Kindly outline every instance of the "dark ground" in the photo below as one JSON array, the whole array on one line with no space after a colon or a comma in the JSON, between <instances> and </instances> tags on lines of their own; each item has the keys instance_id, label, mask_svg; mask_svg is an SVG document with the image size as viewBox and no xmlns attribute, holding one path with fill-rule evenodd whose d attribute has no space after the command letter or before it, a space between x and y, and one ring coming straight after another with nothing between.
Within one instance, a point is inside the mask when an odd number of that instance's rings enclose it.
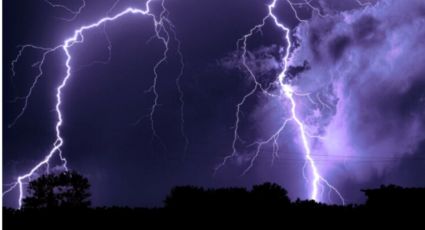
<instances>
[{"instance_id":1,"label":"dark ground","mask_svg":"<svg viewBox=\"0 0 425 230\"><path fill-rule=\"evenodd\" d=\"M139 229L156 227L181 226L191 226L203 229L207 228L232 225L252 227L253 224L260 224L264 227L270 225L291 229L310 226L315 227L359 227L366 228L372 226L382 227L387 226L395 227L423 229L423 216L425 209L425 188L403 188L391 185L375 189L363 190L368 198L366 204L360 205L347 205L343 206L322 204L311 201L305 201L297 200L291 203L286 194L286 190L275 184L266 183L258 186L249 191L244 188L206 189L191 186L177 187L173 189L164 201L164 207L151 209L143 208L112 207L71 209L60 208L52 209L30 209L18 210L3 208L4 229L85 229L89 227L111 229Z\"/></svg>"}]
</instances>

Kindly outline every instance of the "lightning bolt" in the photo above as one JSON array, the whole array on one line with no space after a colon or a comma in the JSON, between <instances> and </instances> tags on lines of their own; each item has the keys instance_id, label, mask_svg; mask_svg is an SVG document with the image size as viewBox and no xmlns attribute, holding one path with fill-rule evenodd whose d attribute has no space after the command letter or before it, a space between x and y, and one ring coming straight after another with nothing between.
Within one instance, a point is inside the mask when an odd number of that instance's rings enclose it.
<instances>
[{"instance_id":1,"label":"lightning bolt","mask_svg":"<svg viewBox=\"0 0 425 230\"><path fill-rule=\"evenodd\" d=\"M265 24L269 21L285 34L284 39L286 44L285 54L281 61L282 70L278 75L277 80L280 90L280 97L289 103L290 117L282 119L282 123L275 133L264 140L253 143L257 147L253 155L247 168L243 171L242 175L244 175L251 169L263 146L273 141L273 156L277 156L279 149L278 140L279 136L288 122L294 122L297 127L301 141L306 163L304 167L309 166L312 176L311 180L305 177L306 181L310 183L310 200L320 201L323 192L323 186L326 186L329 190L334 192L339 198L342 204L345 204L344 198L339 191L322 176L312 155L312 151L309 142L305 126L297 114L297 104L294 95L296 95L294 88L290 85L286 79L292 46L290 35L290 29L280 22L274 12L278 0L274 0L268 6L268 13L263 19L261 23L256 25L237 42L242 42L242 56L241 54L242 64L249 74L254 83L254 87L249 92L243 96L241 101L236 106L236 119L234 129L232 147L232 153L226 156L223 160L215 169L215 173L227 163L231 159L239 156L237 148L237 144L240 140L239 132L240 124L241 107L244 105L248 98L255 94L259 90L269 96L276 96L264 89L257 79L255 75L246 62L247 46L248 39L253 36L255 32L261 31ZM288 3L294 11L292 3L288 1ZM322 189L319 195L319 188ZM311 4L306 1L305 4Z\"/></svg>"},{"instance_id":2,"label":"lightning bolt","mask_svg":"<svg viewBox=\"0 0 425 230\"><path fill-rule=\"evenodd\" d=\"M8 126L8 128L12 128L17 122L24 114L27 108L29 100L33 92L33 91L39 80L42 77L43 73L43 66L45 62L46 56L60 48L58 47L52 48L48 48L37 46L36 46L29 44L30 45L25 45L21 46L15 59L13 60L11 65L12 79L12 81L16 74L15 69L15 65L19 60L23 53L26 49L34 49L36 50L43 51L41 60L32 65L34 67L36 66L38 70L38 74L35 76L34 80L25 96L20 96L15 98L12 102L16 102L20 100L24 100L24 104L17 116L14 119Z\"/></svg>"},{"instance_id":3,"label":"lightning bolt","mask_svg":"<svg viewBox=\"0 0 425 230\"><path fill-rule=\"evenodd\" d=\"M62 20L70 22L71 21L75 20L82 11L86 6L86 2L85 0L81 0L81 4L79 8L77 10L73 10L65 5L57 3L53 3L52 1L48 0L44 0L47 4L54 8L59 8L64 10L73 16L69 18L61 18Z\"/></svg>"},{"instance_id":4,"label":"lightning bolt","mask_svg":"<svg viewBox=\"0 0 425 230\"><path fill-rule=\"evenodd\" d=\"M288 0L288 3L294 13L295 18L301 22L306 22L309 20L301 19L301 18L298 14L298 12L295 7L303 7L307 5L308 6L313 9L311 3L314 0L304 0L304 2L295 3Z\"/></svg>"},{"instance_id":5,"label":"lightning bolt","mask_svg":"<svg viewBox=\"0 0 425 230\"><path fill-rule=\"evenodd\" d=\"M306 6L312 10L312 12L316 13L316 15L322 18L326 17L327 15L322 13L322 9L319 7L313 5L312 2L315 0L303 0L303 2L292 2L289 0L287 0L287 1L294 13L295 18L301 22L308 22L308 20L304 19L302 19L298 14L298 10L297 12L296 7L302 7ZM372 2L368 0L352 0L354 1L361 7L367 7L372 5ZM318 4L321 5L321 3L319 0Z\"/></svg>"},{"instance_id":6,"label":"lightning bolt","mask_svg":"<svg viewBox=\"0 0 425 230\"><path fill-rule=\"evenodd\" d=\"M327 15L322 14L321 10L319 9L321 8L316 7L311 4L312 0L310 1L305 0L305 4L309 7L315 12L316 12L317 15L321 17L325 17Z\"/></svg>"},{"instance_id":7,"label":"lightning bolt","mask_svg":"<svg viewBox=\"0 0 425 230\"><path fill-rule=\"evenodd\" d=\"M102 64L104 65L109 64L112 58L112 43L110 39L109 35L107 31L107 23L103 24L103 31L105 38L106 41L108 45L107 47L108 51L108 55L106 59L104 60L96 60L91 63L81 66L84 68L90 67L97 64ZM115 1L107 12L106 15L106 16L110 16L112 11L113 11L120 2L120 0L115 0Z\"/></svg>"},{"instance_id":8,"label":"lightning bolt","mask_svg":"<svg viewBox=\"0 0 425 230\"><path fill-rule=\"evenodd\" d=\"M372 2L365 0L367 1L357 0L356 1L360 6L365 7L372 5Z\"/></svg>"},{"instance_id":9,"label":"lightning bolt","mask_svg":"<svg viewBox=\"0 0 425 230\"><path fill-rule=\"evenodd\" d=\"M184 126L183 93L180 83L183 73L184 64L183 60L183 56L180 50L180 42L177 38L175 33L174 26L168 18L168 12L164 4L164 0L160 0L162 9L158 17L150 10L150 4L157 0L148 0L145 4L145 9L134 8L130 7L112 16L108 16L110 12L120 0L117 0L109 11L108 15L91 24L84 25L74 31L73 35L63 41L63 43L52 48L48 48L31 45L25 45L21 46L16 57L11 64L12 77L16 76L15 66L26 49L34 49L42 51L42 59L34 64L38 69L38 73L26 95L18 98L24 100L24 105L9 127L13 127L25 112L32 93L38 81L43 76L43 65L48 55L56 51L62 50L66 56L65 67L65 75L61 83L56 89L56 101L55 110L57 117L55 128L56 138L51 149L40 162L39 162L25 174L18 176L17 180L13 183L6 185L7 189L3 192L3 196L12 191L18 186L19 192L19 196L18 201L19 209L22 205L22 200L24 196L23 185L29 182L35 176L37 171L46 166L46 172L49 172L49 163L53 157L58 156L62 163L60 167L64 170L68 170L67 161L63 156L61 147L63 146L64 140L62 136L61 129L63 122L63 115L61 110L62 104L62 92L72 75L73 71L71 64L72 56L70 49L74 46L84 42L84 32L106 25L106 23L115 21L127 15L137 15L146 16L152 18L155 31L155 37L162 42L164 46L164 50L162 58L155 64L153 70L154 76L154 80L153 84L150 88L155 97L150 113L151 127L154 136L158 137L154 125L154 114L158 105L159 95L157 91L158 69L168 58L170 35L169 29L178 44L177 50L181 66L181 70L177 78L176 83L180 94L182 127ZM78 11L73 11L63 5L54 4L46 0L52 7L58 7L66 10L74 15L78 15L85 6L85 0ZM188 144L188 139L184 132L184 128L181 128L183 136ZM111 44L108 38L108 49L111 50Z\"/></svg>"},{"instance_id":10,"label":"lightning bolt","mask_svg":"<svg viewBox=\"0 0 425 230\"><path fill-rule=\"evenodd\" d=\"M180 70L178 75L176 79L176 87L178 91L179 95L180 109L180 132L185 142L184 147L183 153L185 154L183 156L185 159L189 145L189 139L187 135L186 136L185 125L185 115L184 111L185 109L184 92L182 88L181 83L184 73L185 64L183 55L181 51L181 42L177 37L174 25L167 19L166 19L170 25L170 30L173 35L173 38L177 44L177 53L180 64Z\"/></svg>"}]
</instances>

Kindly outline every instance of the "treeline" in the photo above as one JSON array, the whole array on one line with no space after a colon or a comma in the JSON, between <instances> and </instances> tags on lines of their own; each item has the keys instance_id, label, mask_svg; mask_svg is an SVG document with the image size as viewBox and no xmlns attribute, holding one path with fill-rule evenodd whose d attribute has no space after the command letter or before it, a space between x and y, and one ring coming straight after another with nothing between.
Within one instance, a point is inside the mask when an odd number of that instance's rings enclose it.
<instances>
[{"instance_id":1,"label":"treeline","mask_svg":"<svg viewBox=\"0 0 425 230\"><path fill-rule=\"evenodd\" d=\"M191 186L182 186L173 188L165 199L163 208L129 208L125 207L77 208L62 207L48 208L26 208L18 210L3 208L4 229L58 229L84 229L90 227L100 228L135 229L167 227L172 226L195 226L201 229L230 224L248 227L252 224L271 224L292 229L287 226L308 226L319 227L346 225L361 226L365 227L364 223L375 223L386 224L401 221L407 226L416 221L422 221L422 217L417 218L414 216L423 215L425 204L425 188L404 188L392 185L374 189L362 190L368 198L366 203L362 205L327 205L308 200L298 200L291 202L287 195L287 191L279 185L270 183L255 186L250 190L243 188L231 188L207 189Z\"/></svg>"}]
</instances>

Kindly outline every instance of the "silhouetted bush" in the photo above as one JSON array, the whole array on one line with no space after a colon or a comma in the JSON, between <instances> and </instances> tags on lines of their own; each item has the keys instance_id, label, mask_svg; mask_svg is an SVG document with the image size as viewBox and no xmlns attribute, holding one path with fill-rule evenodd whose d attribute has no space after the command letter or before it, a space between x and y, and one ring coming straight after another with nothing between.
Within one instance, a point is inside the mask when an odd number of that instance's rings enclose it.
<instances>
[{"instance_id":1,"label":"silhouetted bush","mask_svg":"<svg viewBox=\"0 0 425 230\"><path fill-rule=\"evenodd\" d=\"M205 205L204 203L206 199L206 194L203 188L196 187L192 186L179 186L181 187L176 187L172 189L170 193L166 198L164 202L165 206L171 208L177 208L192 209L199 208Z\"/></svg>"},{"instance_id":2,"label":"silhouetted bush","mask_svg":"<svg viewBox=\"0 0 425 230\"><path fill-rule=\"evenodd\" d=\"M23 199L23 209L46 208L85 208L90 206L90 195L89 191L90 185L87 178L86 178L74 171L68 171L57 174L52 174L44 175L30 182L28 188L28 196Z\"/></svg>"},{"instance_id":3,"label":"silhouetted bush","mask_svg":"<svg viewBox=\"0 0 425 230\"><path fill-rule=\"evenodd\" d=\"M252 212L261 209L266 211L269 210L281 209L289 206L290 201L287 195L287 191L277 184L267 183L254 186L251 192L244 188L234 188L206 189L191 186L175 187L172 190L165 200L165 208L173 210L182 210L194 212L218 210L222 213L235 212Z\"/></svg>"},{"instance_id":4,"label":"silhouetted bush","mask_svg":"<svg viewBox=\"0 0 425 230\"><path fill-rule=\"evenodd\" d=\"M389 185L387 186L382 186L377 189L366 189L362 190L368 198L366 204L368 207L381 208L390 208L413 207L425 207L425 188L404 188L399 186L393 185Z\"/></svg>"},{"instance_id":5,"label":"silhouetted bush","mask_svg":"<svg viewBox=\"0 0 425 230\"><path fill-rule=\"evenodd\" d=\"M265 183L261 185L254 185L251 194L253 205L257 207L270 208L284 208L290 205L290 200L287 195L287 191L278 184L270 183Z\"/></svg>"}]
</instances>

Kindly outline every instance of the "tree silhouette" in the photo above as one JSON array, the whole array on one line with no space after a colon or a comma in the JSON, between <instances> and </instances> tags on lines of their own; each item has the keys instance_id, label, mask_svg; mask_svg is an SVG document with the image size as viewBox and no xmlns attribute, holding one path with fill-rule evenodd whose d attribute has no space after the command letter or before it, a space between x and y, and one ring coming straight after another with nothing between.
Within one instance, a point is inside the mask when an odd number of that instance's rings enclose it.
<instances>
[{"instance_id":1,"label":"tree silhouette","mask_svg":"<svg viewBox=\"0 0 425 230\"><path fill-rule=\"evenodd\" d=\"M264 184L253 186L253 190L249 191L245 188L229 188L207 189L191 186L182 186L173 188L170 193L166 198L164 202L166 208L177 210L191 210L194 212L198 212L204 210L220 210L221 213L236 212L234 211L249 212L260 209L263 210L272 210L286 208L290 205L290 200L287 195L287 191L279 185L272 183L264 183Z\"/></svg>"},{"instance_id":2,"label":"tree silhouette","mask_svg":"<svg viewBox=\"0 0 425 230\"><path fill-rule=\"evenodd\" d=\"M69 171L58 174L54 174L44 175L30 182L28 188L28 196L23 201L23 208L29 208L85 208L91 205L89 191L90 185L87 178L86 178L74 171Z\"/></svg>"},{"instance_id":3,"label":"tree silhouette","mask_svg":"<svg viewBox=\"0 0 425 230\"><path fill-rule=\"evenodd\" d=\"M262 184L253 186L252 191L251 189L252 203L253 201L255 206L256 206L272 208L283 207L289 206L290 202L290 200L287 194L287 191L279 185L274 183L264 183Z\"/></svg>"},{"instance_id":4,"label":"tree silhouette","mask_svg":"<svg viewBox=\"0 0 425 230\"><path fill-rule=\"evenodd\" d=\"M205 189L193 186L179 186L174 188L173 188L170 193L166 198L164 201L165 206L171 208L181 208L183 207L187 209L191 209L205 205L206 197Z\"/></svg>"},{"instance_id":5,"label":"tree silhouette","mask_svg":"<svg viewBox=\"0 0 425 230\"><path fill-rule=\"evenodd\" d=\"M366 204L353 205L346 205L319 203L313 200L297 200L291 203L284 188L276 184L268 183L254 186L251 190L236 187L226 188L206 188L191 186L182 186L173 188L165 200L165 207L155 208L104 207L82 209L66 208L40 208L44 207L87 207L89 203L87 197L88 180L72 171L55 175L45 175L30 183L29 188L31 192L30 196L23 201L26 208L17 210L3 207L3 217L5 229L22 229L26 228L47 230L63 226L73 229L80 229L92 225L101 228L107 228L111 226L119 226L124 229L145 228L152 225L167 228L179 226L186 227L193 225L199 228L205 225L218 226L226 226L231 225L247 227L258 226L278 226L289 228L294 225L304 227L340 226L341 223L360 224L359 226L380 226L388 220L390 224L394 224L401 220L400 224L407 225L411 224L412 228L422 226L421 211L425 205L425 188L403 188L395 185L383 186L379 188L362 190L366 193L368 199ZM332 221L326 221L331 217Z\"/></svg>"},{"instance_id":6,"label":"tree silhouette","mask_svg":"<svg viewBox=\"0 0 425 230\"><path fill-rule=\"evenodd\" d=\"M425 188L405 188L395 185L381 185L381 187L376 189L366 189L362 190L367 197L366 205L369 207L376 207L390 209L394 208L407 207L412 207L414 206L419 207L423 207L425 204Z\"/></svg>"}]
</instances>

